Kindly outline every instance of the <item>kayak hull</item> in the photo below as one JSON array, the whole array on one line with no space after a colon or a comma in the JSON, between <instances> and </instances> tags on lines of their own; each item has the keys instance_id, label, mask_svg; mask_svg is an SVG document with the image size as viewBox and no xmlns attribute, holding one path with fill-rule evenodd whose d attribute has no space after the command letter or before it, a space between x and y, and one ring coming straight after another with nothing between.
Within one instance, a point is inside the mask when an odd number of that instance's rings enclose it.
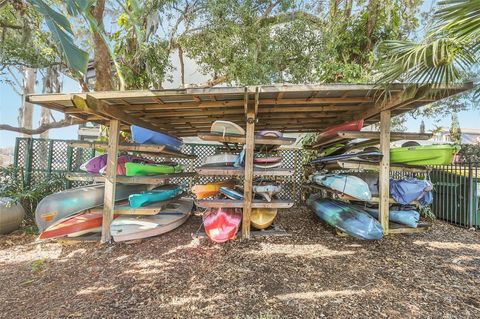
<instances>
[{"instance_id":1,"label":"kayak hull","mask_svg":"<svg viewBox=\"0 0 480 319\"><path fill-rule=\"evenodd\" d=\"M278 157L280 156L276 157L262 157L254 158L254 160L253 160L255 164L270 164L277 163L282 161L282 157Z\"/></svg>"},{"instance_id":2,"label":"kayak hull","mask_svg":"<svg viewBox=\"0 0 480 319\"><path fill-rule=\"evenodd\" d=\"M224 187L220 187L220 193L231 199L236 200L241 200L245 197L243 195L236 191L230 188Z\"/></svg>"},{"instance_id":3,"label":"kayak hull","mask_svg":"<svg viewBox=\"0 0 480 319\"><path fill-rule=\"evenodd\" d=\"M182 191L181 187L174 185L164 185L150 191L145 191L137 194L133 194L129 196L129 203L131 208L136 208L148 205L157 202L168 200L173 198L179 195Z\"/></svg>"},{"instance_id":4,"label":"kayak hull","mask_svg":"<svg viewBox=\"0 0 480 319\"><path fill-rule=\"evenodd\" d=\"M206 235L214 242L218 243L222 243L235 238L237 232L240 225L242 219L242 215L241 210L236 209L232 208L210 208L203 214L203 223L205 230Z\"/></svg>"},{"instance_id":5,"label":"kayak hull","mask_svg":"<svg viewBox=\"0 0 480 319\"><path fill-rule=\"evenodd\" d=\"M382 238L383 234L383 230L381 224L369 214L363 210L359 209L353 205L342 202L329 199L319 199L312 197L306 202L314 211L319 218L328 224L344 232L353 237L363 240L378 240Z\"/></svg>"},{"instance_id":6,"label":"kayak hull","mask_svg":"<svg viewBox=\"0 0 480 319\"><path fill-rule=\"evenodd\" d=\"M49 227L64 219L81 212L102 205L104 200L104 184L97 184L90 186L75 188L52 194L41 200L36 209L35 214L36 223L40 233ZM130 194L146 190L146 185L133 185L117 184L115 201L127 199Z\"/></svg>"},{"instance_id":7,"label":"kayak hull","mask_svg":"<svg viewBox=\"0 0 480 319\"><path fill-rule=\"evenodd\" d=\"M191 190L195 195L197 199L204 199L215 195L219 193L221 187L234 187L236 181L228 180L227 181L215 182L202 185L200 184L193 186Z\"/></svg>"},{"instance_id":8,"label":"kayak hull","mask_svg":"<svg viewBox=\"0 0 480 319\"><path fill-rule=\"evenodd\" d=\"M171 165L151 164L135 163L129 162L125 164L126 176L145 176L165 174L170 174L179 173L183 171L183 165Z\"/></svg>"},{"instance_id":9,"label":"kayak hull","mask_svg":"<svg viewBox=\"0 0 480 319\"><path fill-rule=\"evenodd\" d=\"M245 135L245 131L243 128L236 124L232 122L228 121L216 120L218 121L213 122L211 128L211 133L226 135Z\"/></svg>"},{"instance_id":10,"label":"kayak hull","mask_svg":"<svg viewBox=\"0 0 480 319\"><path fill-rule=\"evenodd\" d=\"M236 160L237 160L238 156L239 155L233 154L224 153L222 154L218 154L206 157L202 166L203 167L219 167L224 166L233 167Z\"/></svg>"},{"instance_id":11,"label":"kayak hull","mask_svg":"<svg viewBox=\"0 0 480 319\"><path fill-rule=\"evenodd\" d=\"M269 227L273 222L277 214L277 209L263 208L259 208L257 209L252 209L251 218L251 225L257 229L265 229Z\"/></svg>"},{"instance_id":12,"label":"kayak hull","mask_svg":"<svg viewBox=\"0 0 480 319\"><path fill-rule=\"evenodd\" d=\"M115 242L117 242L142 239L163 234L173 230L184 224L190 216L193 206L193 200L188 198L182 198L174 202L170 203L157 215L145 216L121 216L113 221L110 228L112 236Z\"/></svg>"},{"instance_id":13,"label":"kayak hull","mask_svg":"<svg viewBox=\"0 0 480 319\"><path fill-rule=\"evenodd\" d=\"M351 175L329 174L315 174L311 176L311 180L317 184L331 189L337 192L345 194L362 201L370 201L372 197L368 184L361 179L355 176Z\"/></svg>"},{"instance_id":14,"label":"kayak hull","mask_svg":"<svg viewBox=\"0 0 480 319\"><path fill-rule=\"evenodd\" d=\"M454 156L459 150L459 148L453 145L446 144L444 145L425 145L396 148L392 148L390 151L390 162L395 163L410 165L447 165L452 163Z\"/></svg>"},{"instance_id":15,"label":"kayak hull","mask_svg":"<svg viewBox=\"0 0 480 319\"><path fill-rule=\"evenodd\" d=\"M418 222L420 218L420 214L414 210L401 210L389 209L389 221L400 224L404 225L411 228L417 228ZM372 208L362 208L373 217L378 219L379 213L378 209Z\"/></svg>"},{"instance_id":16,"label":"kayak hull","mask_svg":"<svg viewBox=\"0 0 480 319\"><path fill-rule=\"evenodd\" d=\"M337 125L329 127L318 135L317 137L317 141L319 141L327 139L337 135L338 131L359 131L362 129L364 121L362 118L361 120L357 120Z\"/></svg>"},{"instance_id":17,"label":"kayak hull","mask_svg":"<svg viewBox=\"0 0 480 319\"><path fill-rule=\"evenodd\" d=\"M168 149L176 151L181 151L183 144L182 140L174 136L154 131L144 128L138 126L132 125L131 128L132 137L135 143L144 144L152 144L165 145Z\"/></svg>"}]
</instances>

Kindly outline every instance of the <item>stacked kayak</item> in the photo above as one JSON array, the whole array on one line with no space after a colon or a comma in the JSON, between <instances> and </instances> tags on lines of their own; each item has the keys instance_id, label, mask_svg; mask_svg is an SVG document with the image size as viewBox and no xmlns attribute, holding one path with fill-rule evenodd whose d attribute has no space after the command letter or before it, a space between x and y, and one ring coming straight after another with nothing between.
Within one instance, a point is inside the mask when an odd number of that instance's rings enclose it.
<instances>
[{"instance_id":1,"label":"stacked kayak","mask_svg":"<svg viewBox=\"0 0 480 319\"><path fill-rule=\"evenodd\" d=\"M239 155L226 153L220 153L222 154L218 154L206 157L202 166L203 167L221 167L223 166L232 167L237 160Z\"/></svg>"},{"instance_id":2,"label":"stacked kayak","mask_svg":"<svg viewBox=\"0 0 480 319\"><path fill-rule=\"evenodd\" d=\"M211 128L211 133L223 135L232 135L241 136L245 135L245 131L243 128L236 124L232 122L228 121L216 120L218 121L213 122Z\"/></svg>"},{"instance_id":3,"label":"stacked kayak","mask_svg":"<svg viewBox=\"0 0 480 319\"><path fill-rule=\"evenodd\" d=\"M215 182L204 184L200 184L193 186L191 190L195 195L197 199L204 199L213 196L217 195L220 191L221 186L222 187L233 187L237 181L233 180L228 180L226 181Z\"/></svg>"},{"instance_id":4,"label":"stacked kayak","mask_svg":"<svg viewBox=\"0 0 480 319\"><path fill-rule=\"evenodd\" d=\"M227 198L235 200L241 200L244 198L243 194L240 193L233 189L226 187L221 187L220 189L220 193L226 196Z\"/></svg>"},{"instance_id":5,"label":"stacked kayak","mask_svg":"<svg viewBox=\"0 0 480 319\"><path fill-rule=\"evenodd\" d=\"M362 118L361 120L357 120L345 123L332 126L328 128L322 132L317 136L317 142L320 141L328 139L335 136L340 131L360 131L362 128L364 122Z\"/></svg>"},{"instance_id":6,"label":"stacked kayak","mask_svg":"<svg viewBox=\"0 0 480 319\"><path fill-rule=\"evenodd\" d=\"M315 196L311 196L308 200L307 203L314 211L319 218L328 224L344 232L353 237L364 240L377 240L382 238L383 234L383 230L381 224L368 213L354 205L339 201L328 199L315 198Z\"/></svg>"},{"instance_id":7,"label":"stacked kayak","mask_svg":"<svg viewBox=\"0 0 480 319\"><path fill-rule=\"evenodd\" d=\"M458 146L447 144L441 145L423 145L404 147L390 149L390 159L391 163L396 163L410 165L447 165L452 163L454 155L458 153L460 149Z\"/></svg>"},{"instance_id":8,"label":"stacked kayak","mask_svg":"<svg viewBox=\"0 0 480 319\"><path fill-rule=\"evenodd\" d=\"M188 198L183 198L170 203L157 215L143 216L130 216L126 215L116 218L112 223L110 228L113 239L117 242L141 239L160 235L173 230L184 224L188 219L193 208L193 200Z\"/></svg>"},{"instance_id":9,"label":"stacked kayak","mask_svg":"<svg viewBox=\"0 0 480 319\"><path fill-rule=\"evenodd\" d=\"M242 219L242 215L241 210L236 209L232 208L210 208L204 213L203 218L203 223L205 230L205 232L209 239L217 243L222 243L235 238L237 232L240 225Z\"/></svg>"},{"instance_id":10,"label":"stacked kayak","mask_svg":"<svg viewBox=\"0 0 480 319\"><path fill-rule=\"evenodd\" d=\"M355 199L363 201L367 201L371 200L371 193L368 184L361 179L357 177L352 175L340 174L327 174L317 173L310 177L313 182L321 186L323 186L332 190L349 196Z\"/></svg>"},{"instance_id":11,"label":"stacked kayak","mask_svg":"<svg viewBox=\"0 0 480 319\"><path fill-rule=\"evenodd\" d=\"M138 126L132 125L131 128L132 137L135 143L144 144L152 144L165 145L169 149L175 151L180 151L183 145L183 141L177 137L167 134L150 130L150 129L143 128Z\"/></svg>"},{"instance_id":12,"label":"stacked kayak","mask_svg":"<svg viewBox=\"0 0 480 319\"><path fill-rule=\"evenodd\" d=\"M271 168L280 167L282 164L282 157L278 156L270 156L268 157L255 157L253 161L254 162L254 166L258 168Z\"/></svg>"},{"instance_id":13,"label":"stacked kayak","mask_svg":"<svg viewBox=\"0 0 480 319\"><path fill-rule=\"evenodd\" d=\"M39 231L42 232L51 226L68 217L102 205L104 200L104 184L98 184L89 186L71 189L49 195L42 199L37 206L35 213L35 218ZM145 185L133 185L117 184L115 196L115 200L124 200L134 193L143 191L147 188Z\"/></svg>"},{"instance_id":14,"label":"stacked kayak","mask_svg":"<svg viewBox=\"0 0 480 319\"><path fill-rule=\"evenodd\" d=\"M146 191L139 193L130 195L128 199L131 208L136 208L148 205L154 203L171 199L179 195L182 191L181 187L177 185L164 185L150 191Z\"/></svg>"},{"instance_id":15,"label":"stacked kayak","mask_svg":"<svg viewBox=\"0 0 480 319\"><path fill-rule=\"evenodd\" d=\"M269 227L273 222L277 214L277 209L267 208L255 208L257 209L252 209L251 218L251 225L256 228L259 229L265 229Z\"/></svg>"},{"instance_id":16,"label":"stacked kayak","mask_svg":"<svg viewBox=\"0 0 480 319\"><path fill-rule=\"evenodd\" d=\"M412 228L416 228L420 217L420 214L416 211L412 209L402 210L390 208L389 211L389 221L404 225ZM373 208L357 206L360 209L362 209L368 213L377 220L379 216L379 212L378 208Z\"/></svg>"},{"instance_id":17,"label":"stacked kayak","mask_svg":"<svg viewBox=\"0 0 480 319\"><path fill-rule=\"evenodd\" d=\"M153 164L135 163L131 162L127 162L125 165L126 172L126 176L144 176L164 174L171 174L183 172L183 166L179 164L173 162L169 162Z\"/></svg>"}]
</instances>

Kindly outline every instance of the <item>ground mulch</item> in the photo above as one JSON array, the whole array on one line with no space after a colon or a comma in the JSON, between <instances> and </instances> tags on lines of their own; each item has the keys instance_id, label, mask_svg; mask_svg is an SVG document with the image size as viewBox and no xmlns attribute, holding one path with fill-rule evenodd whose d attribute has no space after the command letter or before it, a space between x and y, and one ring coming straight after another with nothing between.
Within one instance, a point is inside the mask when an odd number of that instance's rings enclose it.
<instances>
[{"instance_id":1,"label":"ground mulch","mask_svg":"<svg viewBox=\"0 0 480 319\"><path fill-rule=\"evenodd\" d=\"M324 318L480 318L480 233L436 221L430 233L389 236L377 242L366 242L334 235L330 228L318 222L306 207L281 211L277 221L291 236L262 238L245 241L239 240L220 245L211 243L206 239L192 238L202 219L193 216L184 226L160 237L135 243L102 246L93 242L54 241L45 243L35 243L34 236L21 233L0 237L0 318Z\"/></svg>"}]
</instances>

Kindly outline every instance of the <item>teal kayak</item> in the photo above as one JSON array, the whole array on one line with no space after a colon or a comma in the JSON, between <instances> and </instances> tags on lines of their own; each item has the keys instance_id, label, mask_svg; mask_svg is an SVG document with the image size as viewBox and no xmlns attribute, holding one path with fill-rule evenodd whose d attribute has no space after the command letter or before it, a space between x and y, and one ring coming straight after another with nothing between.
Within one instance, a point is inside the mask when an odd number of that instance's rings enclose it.
<instances>
[{"instance_id":1,"label":"teal kayak","mask_svg":"<svg viewBox=\"0 0 480 319\"><path fill-rule=\"evenodd\" d=\"M419 222L420 215L417 211L413 210L401 210L389 209L389 221L407 226L411 228L417 228L418 220ZM364 210L368 213L373 217L378 219L379 213L378 209L358 206L357 207Z\"/></svg>"},{"instance_id":2,"label":"teal kayak","mask_svg":"<svg viewBox=\"0 0 480 319\"><path fill-rule=\"evenodd\" d=\"M152 203L168 200L179 195L182 191L181 187L177 185L164 185L152 190L130 195L128 199L129 199L129 203L131 208L136 208L148 205Z\"/></svg>"},{"instance_id":3,"label":"teal kayak","mask_svg":"<svg viewBox=\"0 0 480 319\"><path fill-rule=\"evenodd\" d=\"M353 237L364 240L378 240L382 238L383 234L383 229L380 223L364 210L360 209L354 205L348 204L344 202L328 199L318 198L313 194L307 201L307 205L312 208L317 216L326 223L344 232Z\"/></svg>"},{"instance_id":4,"label":"teal kayak","mask_svg":"<svg viewBox=\"0 0 480 319\"><path fill-rule=\"evenodd\" d=\"M348 195L356 199L363 201L370 201L372 196L369 187L367 183L358 177L352 175L338 174L324 174L318 173L311 176L311 180L317 184L331 189L338 192Z\"/></svg>"}]
</instances>

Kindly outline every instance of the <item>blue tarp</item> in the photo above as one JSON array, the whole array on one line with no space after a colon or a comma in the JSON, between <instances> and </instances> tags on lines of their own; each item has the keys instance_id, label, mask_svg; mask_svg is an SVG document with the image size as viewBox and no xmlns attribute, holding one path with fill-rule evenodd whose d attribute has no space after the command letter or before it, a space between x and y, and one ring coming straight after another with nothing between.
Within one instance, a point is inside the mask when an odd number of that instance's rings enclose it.
<instances>
[{"instance_id":1,"label":"blue tarp","mask_svg":"<svg viewBox=\"0 0 480 319\"><path fill-rule=\"evenodd\" d=\"M412 178L400 180L390 179L390 194L393 199L398 203L404 205L408 204L415 200L418 200L421 206L424 206L432 203L433 197L431 192L433 188L432 184L428 181L424 180L420 180Z\"/></svg>"}]
</instances>

